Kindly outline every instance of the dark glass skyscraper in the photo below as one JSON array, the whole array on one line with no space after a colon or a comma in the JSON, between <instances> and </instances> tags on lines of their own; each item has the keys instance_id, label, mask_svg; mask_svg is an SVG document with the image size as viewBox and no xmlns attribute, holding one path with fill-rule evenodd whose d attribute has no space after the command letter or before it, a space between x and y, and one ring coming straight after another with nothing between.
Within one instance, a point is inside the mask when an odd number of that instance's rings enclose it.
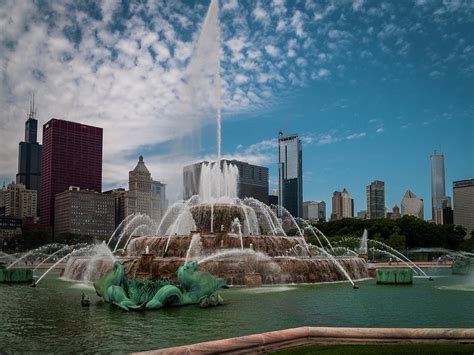
<instances>
[{"instance_id":1,"label":"dark glass skyscraper","mask_svg":"<svg viewBox=\"0 0 474 355\"><path fill-rule=\"evenodd\" d=\"M294 217L303 217L303 191L302 168L302 143L297 134L285 136L282 131L279 134L279 206L285 207Z\"/></svg>"},{"instance_id":2,"label":"dark glass skyscraper","mask_svg":"<svg viewBox=\"0 0 474 355\"><path fill-rule=\"evenodd\" d=\"M41 169L40 219L42 224L53 225L54 217L55 195L67 190L71 186L79 187L80 189L101 192L102 178L102 156L103 134L102 128L95 127L82 124L53 118L43 126L43 151Z\"/></svg>"},{"instance_id":3,"label":"dark glass skyscraper","mask_svg":"<svg viewBox=\"0 0 474 355\"><path fill-rule=\"evenodd\" d=\"M439 153L435 151L430 157L431 167L431 182L432 204L432 219L436 221L436 209L441 208L446 208L446 205L450 205L450 199L446 196L445 183L445 173L444 154L440 152Z\"/></svg>"},{"instance_id":4,"label":"dark glass skyscraper","mask_svg":"<svg viewBox=\"0 0 474 355\"><path fill-rule=\"evenodd\" d=\"M385 191L384 182L376 180L366 187L367 209L368 219L379 219L385 217Z\"/></svg>"},{"instance_id":5,"label":"dark glass skyscraper","mask_svg":"<svg viewBox=\"0 0 474 355\"><path fill-rule=\"evenodd\" d=\"M25 185L27 189L36 190L38 198L40 189L41 161L42 146L37 141L37 129L36 110L34 104L34 97L31 102L27 120L25 123L25 140L19 143L18 172L16 176L16 182Z\"/></svg>"}]
</instances>

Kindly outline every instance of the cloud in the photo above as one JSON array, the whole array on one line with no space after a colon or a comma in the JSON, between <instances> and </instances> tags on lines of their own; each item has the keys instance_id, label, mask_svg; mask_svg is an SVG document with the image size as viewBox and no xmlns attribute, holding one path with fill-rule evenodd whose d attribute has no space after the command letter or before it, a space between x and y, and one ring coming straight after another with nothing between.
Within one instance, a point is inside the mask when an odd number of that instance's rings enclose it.
<instances>
[{"instance_id":1,"label":"cloud","mask_svg":"<svg viewBox=\"0 0 474 355\"><path fill-rule=\"evenodd\" d=\"M359 133L354 133L347 136L346 137L347 140L352 140L357 138L361 138L366 136L366 133L365 132L361 132Z\"/></svg>"},{"instance_id":2,"label":"cloud","mask_svg":"<svg viewBox=\"0 0 474 355\"><path fill-rule=\"evenodd\" d=\"M270 44L265 46L265 50L270 56L275 57L279 56L280 52L280 50L278 48L273 45Z\"/></svg>"},{"instance_id":3,"label":"cloud","mask_svg":"<svg viewBox=\"0 0 474 355\"><path fill-rule=\"evenodd\" d=\"M354 0L352 3L352 9L355 11L359 11L362 7L364 3L364 0Z\"/></svg>"},{"instance_id":4,"label":"cloud","mask_svg":"<svg viewBox=\"0 0 474 355\"><path fill-rule=\"evenodd\" d=\"M238 3L238 0L229 0L225 2L224 3L222 7L222 12L235 10L239 7Z\"/></svg>"},{"instance_id":5,"label":"cloud","mask_svg":"<svg viewBox=\"0 0 474 355\"><path fill-rule=\"evenodd\" d=\"M382 127L381 127L377 129L376 132L376 133L380 133L384 132L384 128Z\"/></svg>"}]
</instances>

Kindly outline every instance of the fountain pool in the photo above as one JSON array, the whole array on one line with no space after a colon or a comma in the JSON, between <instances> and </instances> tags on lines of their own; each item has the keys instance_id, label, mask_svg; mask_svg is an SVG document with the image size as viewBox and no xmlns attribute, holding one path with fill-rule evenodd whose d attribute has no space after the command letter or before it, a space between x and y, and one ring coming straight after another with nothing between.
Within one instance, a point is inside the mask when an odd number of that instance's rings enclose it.
<instances>
[{"instance_id":1,"label":"fountain pool","mask_svg":"<svg viewBox=\"0 0 474 355\"><path fill-rule=\"evenodd\" d=\"M337 283L314 285L292 285L254 288L234 288L220 291L226 304L207 311L196 306L169 308L154 312L127 313L101 301L90 286L61 280L57 271L53 271L45 277L39 288L17 285L0 285L0 311L3 325L0 329L1 351L14 352L103 352L126 353L134 351L147 350L300 326L403 327L474 327L474 302L474 286L466 284L468 276L451 275L449 269L430 269L425 271L436 279L434 283L416 277L412 286L376 286L374 280L360 281L360 289L355 292L344 283ZM91 307L85 308L80 306L80 296L83 291L92 298Z\"/></svg>"}]
</instances>

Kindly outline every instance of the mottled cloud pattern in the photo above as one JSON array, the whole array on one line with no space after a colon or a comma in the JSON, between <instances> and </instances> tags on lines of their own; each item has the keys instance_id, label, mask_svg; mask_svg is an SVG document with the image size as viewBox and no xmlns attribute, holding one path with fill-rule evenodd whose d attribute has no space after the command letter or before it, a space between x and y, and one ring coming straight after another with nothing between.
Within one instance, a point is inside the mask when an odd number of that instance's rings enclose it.
<instances>
[{"instance_id":1,"label":"mottled cloud pattern","mask_svg":"<svg viewBox=\"0 0 474 355\"><path fill-rule=\"evenodd\" d=\"M208 2L116 1L43 1L39 2L7 0L0 3L0 170L3 175L15 175L16 169L17 144L21 137L30 93L36 93L40 125L54 116L104 127L104 185L109 187L124 183L137 155L143 153L154 176L166 182L176 181L181 166L203 156L198 135L202 127L213 123L212 96L203 89L198 99L190 88L190 70L196 42L207 10ZM371 65L384 66L383 57L395 58L407 75L415 72L435 80L445 75L454 65L458 74L473 78L474 70L472 39L462 38L458 31L446 31L453 26L473 26L474 1L405 1L400 3L372 1L230 1L221 1L222 85L224 122L238 114L262 112L276 105L296 88L303 88L313 81L328 81L345 78L351 70L351 61L362 59ZM228 156L246 159L255 163L269 163L269 148L274 148L275 140L268 140L246 148L223 147ZM366 132L310 133L308 144L323 145L340 141L365 138ZM429 37L437 33L450 53L443 58ZM427 60L422 63L413 63L407 59L413 51L425 51ZM379 135L385 130L381 125L376 128ZM393 80L388 73L385 80Z\"/></svg>"}]
</instances>

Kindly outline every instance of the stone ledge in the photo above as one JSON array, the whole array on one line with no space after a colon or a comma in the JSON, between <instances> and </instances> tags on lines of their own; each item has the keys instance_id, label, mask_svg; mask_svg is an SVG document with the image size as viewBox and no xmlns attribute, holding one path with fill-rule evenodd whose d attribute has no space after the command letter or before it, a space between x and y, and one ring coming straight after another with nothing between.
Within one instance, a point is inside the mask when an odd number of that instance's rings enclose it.
<instances>
[{"instance_id":1,"label":"stone ledge","mask_svg":"<svg viewBox=\"0 0 474 355\"><path fill-rule=\"evenodd\" d=\"M459 343L474 344L474 328L356 328L322 327L301 327L244 336L182 346L134 353L143 355L168 354L200 354L223 353L252 353L313 344L341 344L354 343L363 344L386 343Z\"/></svg>"}]
</instances>

